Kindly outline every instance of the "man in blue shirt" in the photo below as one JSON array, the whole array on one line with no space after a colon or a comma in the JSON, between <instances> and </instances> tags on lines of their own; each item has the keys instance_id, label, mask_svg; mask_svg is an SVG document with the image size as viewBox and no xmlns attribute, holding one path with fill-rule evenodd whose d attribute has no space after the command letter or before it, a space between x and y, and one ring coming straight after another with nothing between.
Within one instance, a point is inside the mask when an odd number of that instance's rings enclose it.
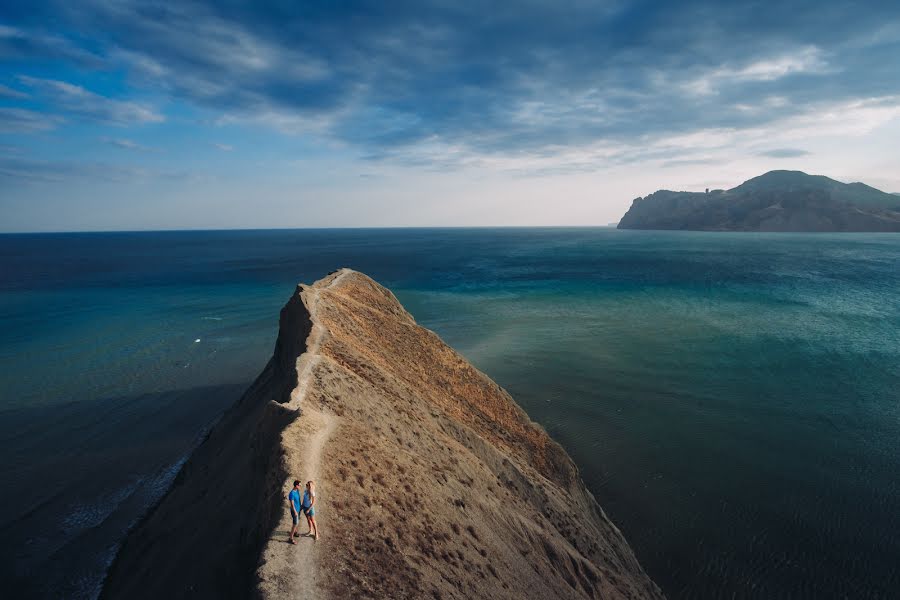
<instances>
[{"instance_id":1,"label":"man in blue shirt","mask_svg":"<svg viewBox=\"0 0 900 600\"><path fill-rule=\"evenodd\" d=\"M293 524L290 534L289 543L296 545L296 542L294 539L298 525L299 519L299 514L301 510L300 481L296 479L293 483L293 487L288 496L288 500L293 523Z\"/></svg>"}]
</instances>

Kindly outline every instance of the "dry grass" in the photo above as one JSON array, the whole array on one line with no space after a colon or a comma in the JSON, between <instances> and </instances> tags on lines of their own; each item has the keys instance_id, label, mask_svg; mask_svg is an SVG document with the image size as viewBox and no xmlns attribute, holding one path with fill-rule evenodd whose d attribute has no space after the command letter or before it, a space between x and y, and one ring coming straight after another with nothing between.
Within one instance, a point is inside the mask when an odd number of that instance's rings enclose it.
<instances>
[{"instance_id":1,"label":"dry grass","mask_svg":"<svg viewBox=\"0 0 900 600\"><path fill-rule=\"evenodd\" d=\"M320 512L328 511L328 528L318 565L324 587L331 597L460 598L489 595L498 598L549 597L660 598L658 590L644 575L624 540L584 489L568 456L494 383L407 315L391 293L360 274L353 274L320 296L319 319L328 332L319 350L324 359L316 373L316 392L309 407L340 415L338 428L324 451Z\"/></svg>"}]
</instances>

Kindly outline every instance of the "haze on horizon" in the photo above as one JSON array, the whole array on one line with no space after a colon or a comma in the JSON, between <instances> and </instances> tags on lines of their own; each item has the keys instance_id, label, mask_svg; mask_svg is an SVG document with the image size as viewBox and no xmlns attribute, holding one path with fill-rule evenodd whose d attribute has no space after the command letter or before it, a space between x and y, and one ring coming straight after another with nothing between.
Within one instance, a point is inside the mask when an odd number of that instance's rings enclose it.
<instances>
[{"instance_id":1,"label":"haze on horizon","mask_svg":"<svg viewBox=\"0 0 900 600\"><path fill-rule=\"evenodd\" d=\"M86 0L76 3L44 1L0 5L0 231L110 230L356 226L599 225L619 220L634 198L661 188L695 190L733 186L771 169L797 169L900 193L900 2L890 1L809 0L759 3L741 0L724 5L713 1L509 2L487 9L475 3L413 2L282 3L146 2L135 0Z\"/></svg>"}]
</instances>

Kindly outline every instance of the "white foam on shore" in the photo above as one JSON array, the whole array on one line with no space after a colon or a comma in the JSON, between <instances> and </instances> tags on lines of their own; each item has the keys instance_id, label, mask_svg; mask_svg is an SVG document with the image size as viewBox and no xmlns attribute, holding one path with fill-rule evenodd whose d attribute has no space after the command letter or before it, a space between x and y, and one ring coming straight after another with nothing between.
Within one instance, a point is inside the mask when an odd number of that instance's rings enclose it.
<instances>
[{"instance_id":1,"label":"white foam on shore","mask_svg":"<svg viewBox=\"0 0 900 600\"><path fill-rule=\"evenodd\" d=\"M151 508L161 501L172 485L176 477L190 457L203 441L219 419L216 418L200 431L191 444L189 450L169 465L159 470L150 477L143 477L137 480L135 484L122 489L116 496L127 490L131 490L122 499L119 504L136 492L140 492L143 500L140 504L138 512L121 531L117 541L102 552L96 573L89 576L82 575L75 583L77 597L92 600L99 598L108 572L116 557L123 541L131 530L141 521ZM118 504L100 521L93 526L99 525L114 512Z\"/></svg>"},{"instance_id":2,"label":"white foam on shore","mask_svg":"<svg viewBox=\"0 0 900 600\"><path fill-rule=\"evenodd\" d=\"M76 504L66 513L66 517L63 522L63 527L67 530L77 529L82 530L99 526L127 499L128 499L143 482L145 478L141 477L133 480L123 487L108 494L89 504Z\"/></svg>"}]
</instances>

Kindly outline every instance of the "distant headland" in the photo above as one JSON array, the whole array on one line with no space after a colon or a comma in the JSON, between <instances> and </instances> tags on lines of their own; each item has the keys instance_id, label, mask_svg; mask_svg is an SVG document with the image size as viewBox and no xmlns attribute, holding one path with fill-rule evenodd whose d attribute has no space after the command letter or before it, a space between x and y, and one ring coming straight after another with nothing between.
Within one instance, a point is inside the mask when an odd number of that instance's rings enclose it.
<instances>
[{"instance_id":1,"label":"distant headland","mask_svg":"<svg viewBox=\"0 0 900 600\"><path fill-rule=\"evenodd\" d=\"M680 192L661 190L642 198L637 198L618 224L620 229L727 231L836 232L900 232L900 197L895 193L887 193L862 183L847 184L819 175L811 175L798 171L779 170L766 173L729 190L707 190L703 192Z\"/></svg>"}]
</instances>

